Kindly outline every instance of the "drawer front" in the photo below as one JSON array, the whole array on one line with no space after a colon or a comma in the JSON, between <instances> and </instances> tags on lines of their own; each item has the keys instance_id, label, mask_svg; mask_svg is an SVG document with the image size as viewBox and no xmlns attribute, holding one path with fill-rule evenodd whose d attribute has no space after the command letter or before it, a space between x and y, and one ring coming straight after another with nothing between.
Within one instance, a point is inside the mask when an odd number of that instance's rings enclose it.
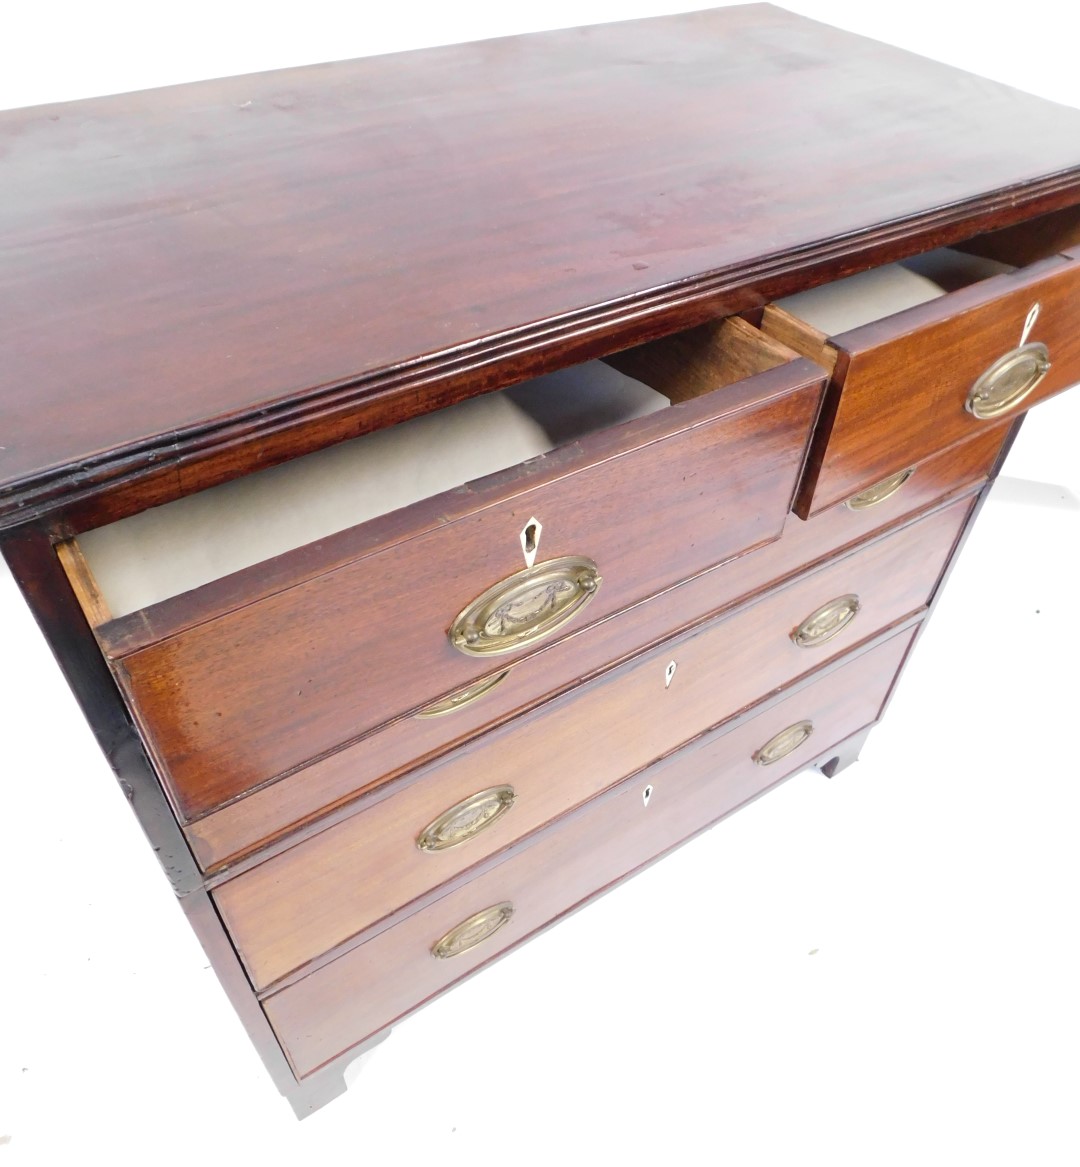
<instances>
[{"instance_id":1,"label":"drawer front","mask_svg":"<svg viewBox=\"0 0 1080 1167\"><path fill-rule=\"evenodd\" d=\"M775 557L780 545L810 561L827 551L872 535L876 531L933 504L951 492L985 481L991 473L1009 434L1013 420L997 423L903 471L903 480L885 484L875 501L852 506L842 501L806 520L793 516L788 520L781 543L768 545L755 554L754 559L764 561Z\"/></svg>"},{"instance_id":2,"label":"drawer front","mask_svg":"<svg viewBox=\"0 0 1080 1167\"><path fill-rule=\"evenodd\" d=\"M838 359L795 508L804 517L845 500L971 436L1001 418L1013 416L1080 380L1080 262L1056 256L1021 271L1000 275L831 339ZM1039 376L1043 351L1051 362L1044 376Z\"/></svg>"},{"instance_id":3,"label":"drawer front","mask_svg":"<svg viewBox=\"0 0 1080 1167\"><path fill-rule=\"evenodd\" d=\"M450 715L437 719L410 717L395 721L344 750L265 787L189 825L185 834L205 871L217 868L356 794L375 778L401 773L435 751L476 734L486 726L575 684L586 677L778 580L936 502L950 492L979 483L988 476L1012 422L1003 422L928 460L899 490L873 508L852 510L841 504L807 522L790 516L780 539L646 602L621 615L563 639L511 669L495 687Z\"/></svg>"},{"instance_id":4,"label":"drawer front","mask_svg":"<svg viewBox=\"0 0 1080 1167\"><path fill-rule=\"evenodd\" d=\"M726 733L715 734L638 776L612 796L595 802L523 851L319 970L264 1000L264 1009L300 1077L399 1018L475 968L587 898L763 791L876 719L910 641L910 631L861 656ZM463 923L503 904L513 909L505 921L497 914L472 924L467 940L487 936L469 949L441 959L431 949ZM787 755L765 766L754 755L792 726L810 721L813 732Z\"/></svg>"},{"instance_id":5,"label":"drawer front","mask_svg":"<svg viewBox=\"0 0 1080 1167\"><path fill-rule=\"evenodd\" d=\"M355 815L219 886L214 898L256 985L263 988L352 937L401 906L722 721L926 604L972 504L966 499L697 631L643 655L630 665L488 735L401 783ZM417 845L426 826L447 815L468 827L454 846L434 850Z\"/></svg>"},{"instance_id":6,"label":"drawer front","mask_svg":"<svg viewBox=\"0 0 1080 1167\"><path fill-rule=\"evenodd\" d=\"M198 607L222 590L212 585L137 614L112 641L118 675L183 819L194 817L397 716L486 677L502 662L520 660L533 646L493 658L458 650L447 635L457 615L479 596L523 570L522 533L534 517L541 523L537 567L570 556L592 560L603 583L587 588L582 568L509 590L481 615L478 639L488 648L493 634L547 621L567 597L589 601L565 626L566 631L587 626L750 547L779 536L821 391L813 365L801 360L562 449L484 484L498 499L482 507L464 490L466 513L325 570L314 568L280 590L272 590L284 569L275 562L221 582L232 609L215 616ZM319 556L319 545L285 557L291 564ZM148 626L164 638L143 648L137 645ZM186 614L177 628L157 608ZM452 507L450 494L434 501Z\"/></svg>"}]
</instances>

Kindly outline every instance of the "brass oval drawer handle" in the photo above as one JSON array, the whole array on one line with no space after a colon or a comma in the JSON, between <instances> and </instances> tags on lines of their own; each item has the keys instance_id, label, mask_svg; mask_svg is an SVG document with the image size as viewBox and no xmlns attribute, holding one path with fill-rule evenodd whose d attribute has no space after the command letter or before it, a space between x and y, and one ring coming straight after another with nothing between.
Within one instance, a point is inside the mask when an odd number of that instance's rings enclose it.
<instances>
[{"instance_id":1,"label":"brass oval drawer handle","mask_svg":"<svg viewBox=\"0 0 1080 1167\"><path fill-rule=\"evenodd\" d=\"M470 656L490 656L504 654L535 643L556 631L587 605L596 593L602 581L595 563L585 556L568 556L547 561L516 573L489 588L465 608L452 623L448 636L455 648Z\"/></svg>"},{"instance_id":2,"label":"brass oval drawer handle","mask_svg":"<svg viewBox=\"0 0 1080 1167\"><path fill-rule=\"evenodd\" d=\"M857 511L868 509L881 503L896 494L915 472L916 467L910 467L900 472L892 475L847 499L845 504L850 510Z\"/></svg>"},{"instance_id":3,"label":"brass oval drawer handle","mask_svg":"<svg viewBox=\"0 0 1080 1167\"><path fill-rule=\"evenodd\" d=\"M990 420L1000 417L1021 403L1041 382L1051 367L1048 350L1045 344L1038 342L1024 344L1002 356L980 375L969 392L965 408L979 420Z\"/></svg>"},{"instance_id":4,"label":"brass oval drawer handle","mask_svg":"<svg viewBox=\"0 0 1080 1167\"><path fill-rule=\"evenodd\" d=\"M789 755L801 746L813 734L813 723L808 720L802 720L782 730L757 750L753 756L753 761L760 765L770 765Z\"/></svg>"},{"instance_id":5,"label":"brass oval drawer handle","mask_svg":"<svg viewBox=\"0 0 1080 1167\"><path fill-rule=\"evenodd\" d=\"M450 930L432 946L431 952L437 959L448 959L462 954L491 937L509 921L513 914L514 909L511 903L505 902L487 908L473 915Z\"/></svg>"},{"instance_id":6,"label":"brass oval drawer handle","mask_svg":"<svg viewBox=\"0 0 1080 1167\"><path fill-rule=\"evenodd\" d=\"M430 853L446 850L468 841L499 820L514 804L516 796L513 786L501 785L477 793L447 809L424 828L417 839L417 845L420 850Z\"/></svg>"},{"instance_id":7,"label":"brass oval drawer handle","mask_svg":"<svg viewBox=\"0 0 1080 1167\"><path fill-rule=\"evenodd\" d=\"M855 618L861 607L859 597L854 594L847 594L839 597L820 607L804 619L790 634L793 641L798 647L813 647L824 643L836 636Z\"/></svg>"},{"instance_id":8,"label":"brass oval drawer handle","mask_svg":"<svg viewBox=\"0 0 1080 1167\"><path fill-rule=\"evenodd\" d=\"M467 707L493 690L510 674L508 668L500 673L483 678L418 711L414 716L421 719L441 717Z\"/></svg>"}]
</instances>

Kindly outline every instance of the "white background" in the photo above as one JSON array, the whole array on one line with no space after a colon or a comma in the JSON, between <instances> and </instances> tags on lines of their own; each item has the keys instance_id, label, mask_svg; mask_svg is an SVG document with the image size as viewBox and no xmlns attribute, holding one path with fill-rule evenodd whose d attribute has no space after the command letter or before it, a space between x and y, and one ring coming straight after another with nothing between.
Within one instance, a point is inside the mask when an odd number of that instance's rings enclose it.
<instances>
[{"instance_id":1,"label":"white background","mask_svg":"<svg viewBox=\"0 0 1080 1167\"><path fill-rule=\"evenodd\" d=\"M274 1091L213 976L8 576L1 575L3 767L0 804L0 1163L61 1165L97 1157L115 1164L357 1162L379 1164L587 1163L1076 1164L1080 1161L1080 942L1077 937L1080 878L1075 601L1080 540L1080 392L1037 409L1025 429L883 726L876 730L859 764L832 782L807 773L403 1024L363 1067L350 1093L300 1125ZM62 0L4 11L0 59L0 108L480 37L675 11L686 5L608 1L363 5L190 0L181 6ZM1075 15L1044 0L995 9L947 0L873 5L823 1L790 8L1080 107Z\"/></svg>"}]
</instances>

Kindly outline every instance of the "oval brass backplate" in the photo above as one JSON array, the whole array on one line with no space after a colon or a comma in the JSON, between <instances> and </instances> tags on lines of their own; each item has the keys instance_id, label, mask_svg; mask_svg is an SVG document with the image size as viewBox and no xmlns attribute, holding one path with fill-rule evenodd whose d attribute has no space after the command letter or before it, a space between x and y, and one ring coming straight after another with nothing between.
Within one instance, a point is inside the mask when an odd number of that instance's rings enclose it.
<instances>
[{"instance_id":1,"label":"oval brass backplate","mask_svg":"<svg viewBox=\"0 0 1080 1167\"><path fill-rule=\"evenodd\" d=\"M1038 342L1031 342L1010 351L996 361L978 378L968 394L965 406L967 410L980 420L990 420L1000 417L1021 403L1045 377L1051 366L1047 346Z\"/></svg>"},{"instance_id":2,"label":"oval brass backplate","mask_svg":"<svg viewBox=\"0 0 1080 1167\"><path fill-rule=\"evenodd\" d=\"M891 476L856 494L847 500L845 506L854 511L858 511L871 508L885 501L897 493L915 472L915 467L910 467Z\"/></svg>"},{"instance_id":3,"label":"oval brass backplate","mask_svg":"<svg viewBox=\"0 0 1080 1167\"><path fill-rule=\"evenodd\" d=\"M462 954L491 937L509 921L513 914L514 909L511 903L505 902L487 908L470 917L450 930L432 946L431 952L437 959L448 959Z\"/></svg>"},{"instance_id":4,"label":"oval brass backplate","mask_svg":"<svg viewBox=\"0 0 1080 1167\"><path fill-rule=\"evenodd\" d=\"M415 717L425 719L441 717L467 707L493 690L510 674L508 669L499 673L483 678L428 706L416 713Z\"/></svg>"},{"instance_id":5,"label":"oval brass backplate","mask_svg":"<svg viewBox=\"0 0 1080 1167\"><path fill-rule=\"evenodd\" d=\"M793 641L798 647L812 647L823 644L837 635L853 620L860 610L860 601L857 595L848 594L837 598L822 606L805 618L790 634Z\"/></svg>"},{"instance_id":6,"label":"oval brass backplate","mask_svg":"<svg viewBox=\"0 0 1080 1167\"><path fill-rule=\"evenodd\" d=\"M489 588L464 609L453 622L448 633L451 644L465 654L475 656L494 656L524 648L552 634L579 612L591 601L602 581L595 562L584 556L566 556L541 563L510 576Z\"/></svg>"},{"instance_id":7,"label":"oval brass backplate","mask_svg":"<svg viewBox=\"0 0 1080 1167\"><path fill-rule=\"evenodd\" d=\"M420 850L431 853L446 850L459 845L473 838L502 817L514 804L516 796L513 786L501 785L477 793L447 809L423 829L417 839L417 845Z\"/></svg>"},{"instance_id":8,"label":"oval brass backplate","mask_svg":"<svg viewBox=\"0 0 1080 1167\"><path fill-rule=\"evenodd\" d=\"M789 755L801 746L812 735L813 727L811 720L803 720L788 727L778 733L755 752L753 759L758 765L770 765Z\"/></svg>"}]
</instances>

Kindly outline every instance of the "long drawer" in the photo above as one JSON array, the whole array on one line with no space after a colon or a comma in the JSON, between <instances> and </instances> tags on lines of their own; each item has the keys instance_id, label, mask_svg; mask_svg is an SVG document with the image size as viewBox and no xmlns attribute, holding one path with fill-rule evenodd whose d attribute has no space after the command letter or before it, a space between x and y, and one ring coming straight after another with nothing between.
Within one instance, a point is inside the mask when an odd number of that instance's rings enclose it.
<instances>
[{"instance_id":1,"label":"long drawer","mask_svg":"<svg viewBox=\"0 0 1080 1167\"><path fill-rule=\"evenodd\" d=\"M846 664L727 732L716 734L627 781L616 794L596 801L531 846L319 970L264 1000L264 1009L300 1078L384 1027L582 901L799 769L876 718L914 634L907 632Z\"/></svg>"},{"instance_id":2,"label":"long drawer","mask_svg":"<svg viewBox=\"0 0 1080 1167\"><path fill-rule=\"evenodd\" d=\"M625 667L487 735L367 802L351 817L220 885L214 900L257 987L263 988L330 950L418 896L776 690L924 606L973 504L968 498L766 596L750 606L643 655Z\"/></svg>"},{"instance_id":3,"label":"long drawer","mask_svg":"<svg viewBox=\"0 0 1080 1167\"><path fill-rule=\"evenodd\" d=\"M396 717L488 676L499 662L520 660L543 641L600 620L670 585L780 535L822 389L821 371L805 360L794 358L721 389L722 369L696 395L657 414L616 426L462 490L435 497L114 621L98 631L181 817L193 818ZM530 537L539 543L535 566L523 569L523 545ZM657 484L677 473L678 490L657 490Z\"/></svg>"}]
</instances>

